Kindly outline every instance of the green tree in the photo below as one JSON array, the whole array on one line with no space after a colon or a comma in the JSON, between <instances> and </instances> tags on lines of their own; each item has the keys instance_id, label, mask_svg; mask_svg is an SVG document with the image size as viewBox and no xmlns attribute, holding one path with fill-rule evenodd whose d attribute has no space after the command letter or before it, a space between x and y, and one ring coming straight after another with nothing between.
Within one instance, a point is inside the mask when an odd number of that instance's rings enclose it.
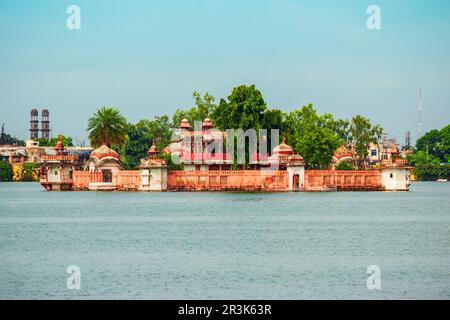
<instances>
[{"instance_id":1,"label":"green tree","mask_svg":"<svg viewBox=\"0 0 450 320\"><path fill-rule=\"evenodd\" d=\"M426 164L420 164L416 166L413 170L413 172L418 180L423 181L435 181L438 179L450 179L450 164L441 165L439 164L433 164L430 163Z\"/></svg>"},{"instance_id":2,"label":"green tree","mask_svg":"<svg viewBox=\"0 0 450 320\"><path fill-rule=\"evenodd\" d=\"M261 128L269 130L272 129L276 129L283 130L284 128L284 119L285 115L281 110L277 109L266 109L263 115Z\"/></svg>"},{"instance_id":3,"label":"green tree","mask_svg":"<svg viewBox=\"0 0 450 320\"><path fill-rule=\"evenodd\" d=\"M416 141L416 149L419 151L423 151L432 156L439 158L442 163L450 162L450 125L448 125L440 130L435 129L426 133L420 138Z\"/></svg>"},{"instance_id":4,"label":"green tree","mask_svg":"<svg viewBox=\"0 0 450 320\"><path fill-rule=\"evenodd\" d=\"M280 130L278 131L281 136L285 130L285 113L280 110L276 109L267 109L264 113L263 119L261 127L267 130L267 147L270 148L272 144L271 134L271 130L276 129ZM270 153L271 153L272 150L266 150ZM280 141L276 141L277 144Z\"/></svg>"},{"instance_id":5,"label":"green tree","mask_svg":"<svg viewBox=\"0 0 450 320\"><path fill-rule=\"evenodd\" d=\"M253 85L248 86L242 85L232 89L232 91L227 100L221 99L218 105L214 109L211 115L213 122L217 128L222 130L231 129L241 129L245 132L249 129L254 129L258 135L260 129L271 129L264 126L266 125L273 126L268 122L276 121L277 116L279 118L280 114L275 111L268 111L266 104L260 91ZM245 160L246 164L249 164L250 155L246 151ZM249 139L245 140L245 150L249 150ZM237 150L235 150L235 168L237 168ZM235 148L238 146L235 143Z\"/></svg>"},{"instance_id":6,"label":"green tree","mask_svg":"<svg viewBox=\"0 0 450 320\"><path fill-rule=\"evenodd\" d=\"M308 104L299 109L293 111L286 115L285 122L285 129L284 133L288 143L292 145L295 151L299 152L305 160L305 162L309 167L320 168L326 168L331 161L334 150L339 146L340 140L334 129L334 122L333 117L329 114L318 115L312 104Z\"/></svg>"},{"instance_id":7,"label":"green tree","mask_svg":"<svg viewBox=\"0 0 450 320\"><path fill-rule=\"evenodd\" d=\"M207 116L208 118L216 106L214 103L215 100L216 99L207 92L202 97L201 94L196 91L194 91L193 95L195 106L187 110L183 110L177 109L172 117L172 127L178 127L180 123L183 118L187 118L191 123L195 121L203 121Z\"/></svg>"},{"instance_id":8,"label":"green tree","mask_svg":"<svg viewBox=\"0 0 450 320\"><path fill-rule=\"evenodd\" d=\"M364 163L368 154L368 148L370 143L377 143L381 139L383 132L382 126L378 125L373 126L368 118L366 118L360 115L357 115L352 118L350 125L350 133L351 141L355 148L357 154Z\"/></svg>"},{"instance_id":9,"label":"green tree","mask_svg":"<svg viewBox=\"0 0 450 320\"><path fill-rule=\"evenodd\" d=\"M344 161L340 161L335 167L336 170L354 170L353 166L349 163Z\"/></svg>"},{"instance_id":10,"label":"green tree","mask_svg":"<svg viewBox=\"0 0 450 320\"><path fill-rule=\"evenodd\" d=\"M141 159L146 158L149 149L153 142L154 142L158 150L160 151L171 142L172 132L168 116L163 116L161 117L157 117L153 120L144 119L135 124L128 124L126 127L127 139L120 152L122 161L125 168L130 169L134 168L139 165Z\"/></svg>"},{"instance_id":11,"label":"green tree","mask_svg":"<svg viewBox=\"0 0 450 320\"><path fill-rule=\"evenodd\" d=\"M10 163L8 162L4 162L0 161L0 181L12 181L13 172L12 171L12 167Z\"/></svg>"},{"instance_id":12,"label":"green tree","mask_svg":"<svg viewBox=\"0 0 450 320\"><path fill-rule=\"evenodd\" d=\"M442 154L441 160L445 162L450 163L450 125L446 126L440 130L440 143L439 148Z\"/></svg>"},{"instance_id":13,"label":"green tree","mask_svg":"<svg viewBox=\"0 0 450 320\"><path fill-rule=\"evenodd\" d=\"M58 137L55 137L49 140L40 138L38 141L40 146L55 146L58 141ZM63 135L62 136L62 142L65 147L68 147L73 146L73 141L71 137L67 137Z\"/></svg>"},{"instance_id":14,"label":"green tree","mask_svg":"<svg viewBox=\"0 0 450 320\"><path fill-rule=\"evenodd\" d=\"M347 144L349 143L351 139L350 126L350 121L346 119L339 119L335 121L334 125L334 129L336 133L340 139L342 144Z\"/></svg>"},{"instance_id":15,"label":"green tree","mask_svg":"<svg viewBox=\"0 0 450 320\"><path fill-rule=\"evenodd\" d=\"M9 145L24 146L25 144L25 142L24 141L19 139L16 137L15 137L3 132L0 136L0 145Z\"/></svg>"},{"instance_id":16,"label":"green tree","mask_svg":"<svg viewBox=\"0 0 450 320\"><path fill-rule=\"evenodd\" d=\"M434 130L429 131L422 136L422 137L418 139L416 143L416 147L417 151L423 151L435 157L442 159L442 152L440 146L441 138L441 134L439 130L434 129Z\"/></svg>"},{"instance_id":17,"label":"green tree","mask_svg":"<svg viewBox=\"0 0 450 320\"><path fill-rule=\"evenodd\" d=\"M214 108L211 116L216 126L217 127L222 130L231 129L241 129L245 131L248 129L252 128L258 131L262 127L265 116L266 104L260 91L253 85L248 86L242 85L234 88L228 97L228 101L221 99L218 106Z\"/></svg>"},{"instance_id":18,"label":"green tree","mask_svg":"<svg viewBox=\"0 0 450 320\"><path fill-rule=\"evenodd\" d=\"M440 163L440 159L432 155L428 154L424 151L417 151L414 153L409 155L408 158L408 162L409 164L414 166L418 165L433 164L438 164Z\"/></svg>"},{"instance_id":19,"label":"green tree","mask_svg":"<svg viewBox=\"0 0 450 320\"><path fill-rule=\"evenodd\" d=\"M110 146L115 145L122 146L126 140L126 127L127 123L125 118L120 113L118 109L102 106L89 120L88 124L89 138L92 146L97 147L103 144L106 144Z\"/></svg>"}]
</instances>

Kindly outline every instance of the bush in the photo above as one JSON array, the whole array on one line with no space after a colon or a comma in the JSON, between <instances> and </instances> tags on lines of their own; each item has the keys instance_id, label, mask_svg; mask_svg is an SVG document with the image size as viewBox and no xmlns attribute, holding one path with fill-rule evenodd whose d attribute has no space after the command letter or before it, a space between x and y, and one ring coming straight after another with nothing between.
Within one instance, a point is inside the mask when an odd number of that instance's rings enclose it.
<instances>
[{"instance_id":1,"label":"bush","mask_svg":"<svg viewBox=\"0 0 450 320\"><path fill-rule=\"evenodd\" d=\"M39 170L34 164L30 163L26 163L24 166L23 175L22 181L38 181L39 179Z\"/></svg>"},{"instance_id":2,"label":"bush","mask_svg":"<svg viewBox=\"0 0 450 320\"><path fill-rule=\"evenodd\" d=\"M13 164L12 167L13 177L12 175L12 180L18 182L18 181L22 181L23 177L23 171L24 173L23 165L19 164Z\"/></svg>"},{"instance_id":3,"label":"bush","mask_svg":"<svg viewBox=\"0 0 450 320\"><path fill-rule=\"evenodd\" d=\"M13 172L12 171L12 167L10 163L0 161L0 181L12 181Z\"/></svg>"},{"instance_id":4,"label":"bush","mask_svg":"<svg viewBox=\"0 0 450 320\"><path fill-rule=\"evenodd\" d=\"M162 156L166 161L167 165L169 168L169 170L182 170L182 164L175 164L172 160L172 158L170 154L163 154Z\"/></svg>"},{"instance_id":5,"label":"bush","mask_svg":"<svg viewBox=\"0 0 450 320\"><path fill-rule=\"evenodd\" d=\"M27 163L23 164L14 164L12 167L12 180L15 181L39 181L39 168L34 165L35 164L30 163Z\"/></svg>"},{"instance_id":6,"label":"bush","mask_svg":"<svg viewBox=\"0 0 450 320\"><path fill-rule=\"evenodd\" d=\"M413 170L414 175L415 175L417 180L422 181L435 181L439 179L450 179L450 164L443 165L435 164L422 164L416 166Z\"/></svg>"},{"instance_id":7,"label":"bush","mask_svg":"<svg viewBox=\"0 0 450 320\"><path fill-rule=\"evenodd\" d=\"M335 167L336 170L354 170L353 166L349 163L344 161L340 161Z\"/></svg>"}]
</instances>

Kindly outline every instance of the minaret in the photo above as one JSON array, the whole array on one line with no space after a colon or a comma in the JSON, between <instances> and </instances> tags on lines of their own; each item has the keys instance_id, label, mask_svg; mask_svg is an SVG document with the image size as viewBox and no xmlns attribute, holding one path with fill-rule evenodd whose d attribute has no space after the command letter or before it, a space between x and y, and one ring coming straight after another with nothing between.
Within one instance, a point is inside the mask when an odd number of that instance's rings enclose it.
<instances>
[{"instance_id":1,"label":"minaret","mask_svg":"<svg viewBox=\"0 0 450 320\"><path fill-rule=\"evenodd\" d=\"M38 134L39 130L38 126L39 124L38 115L38 111L37 109L33 109L31 110L30 129L30 139L35 140L39 139L38 138Z\"/></svg>"},{"instance_id":2,"label":"minaret","mask_svg":"<svg viewBox=\"0 0 450 320\"><path fill-rule=\"evenodd\" d=\"M419 92L418 111L418 132L417 139L419 139L422 135L423 125L422 121L423 103L422 90L420 87Z\"/></svg>"},{"instance_id":3,"label":"minaret","mask_svg":"<svg viewBox=\"0 0 450 320\"><path fill-rule=\"evenodd\" d=\"M44 109L42 112L41 129L41 135L42 139L49 140L50 127L49 124L49 113L48 109Z\"/></svg>"}]
</instances>

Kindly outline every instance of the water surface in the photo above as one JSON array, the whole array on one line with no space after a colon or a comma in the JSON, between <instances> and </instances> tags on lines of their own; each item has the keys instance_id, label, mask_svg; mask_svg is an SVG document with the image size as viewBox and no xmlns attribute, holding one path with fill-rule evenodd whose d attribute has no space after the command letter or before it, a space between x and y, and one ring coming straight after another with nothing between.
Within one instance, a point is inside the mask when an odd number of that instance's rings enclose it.
<instances>
[{"instance_id":1,"label":"water surface","mask_svg":"<svg viewBox=\"0 0 450 320\"><path fill-rule=\"evenodd\" d=\"M450 298L450 183L414 183L410 192L260 193L204 193L46 192L36 183L0 183L0 298L8 299L240 299L381 299ZM81 290L67 290L65 269L70 265L78 265L81 269ZM368 290L366 284L368 265L378 265L381 270L381 290Z\"/></svg>"}]
</instances>

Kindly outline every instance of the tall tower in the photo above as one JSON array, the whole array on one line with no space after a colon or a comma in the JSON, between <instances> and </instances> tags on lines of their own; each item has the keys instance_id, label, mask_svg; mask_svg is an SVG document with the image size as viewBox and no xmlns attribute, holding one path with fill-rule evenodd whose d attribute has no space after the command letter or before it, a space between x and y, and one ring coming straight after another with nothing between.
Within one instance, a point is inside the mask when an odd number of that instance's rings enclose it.
<instances>
[{"instance_id":1,"label":"tall tower","mask_svg":"<svg viewBox=\"0 0 450 320\"><path fill-rule=\"evenodd\" d=\"M404 146L406 150L409 150L411 146L411 132L409 131L408 130L405 134L405 142Z\"/></svg>"},{"instance_id":2,"label":"tall tower","mask_svg":"<svg viewBox=\"0 0 450 320\"><path fill-rule=\"evenodd\" d=\"M423 130L422 114L423 110L423 103L422 90L420 87L419 92L418 111L418 130L417 139L418 139L422 136Z\"/></svg>"},{"instance_id":3,"label":"tall tower","mask_svg":"<svg viewBox=\"0 0 450 320\"><path fill-rule=\"evenodd\" d=\"M48 109L44 109L42 112L41 129L41 135L42 139L49 140L50 126L49 117L49 113Z\"/></svg>"},{"instance_id":4,"label":"tall tower","mask_svg":"<svg viewBox=\"0 0 450 320\"><path fill-rule=\"evenodd\" d=\"M38 115L38 111L37 109L33 109L31 110L30 129L30 139L35 140L39 139L38 138L38 134L39 130L38 126L39 124Z\"/></svg>"}]
</instances>

